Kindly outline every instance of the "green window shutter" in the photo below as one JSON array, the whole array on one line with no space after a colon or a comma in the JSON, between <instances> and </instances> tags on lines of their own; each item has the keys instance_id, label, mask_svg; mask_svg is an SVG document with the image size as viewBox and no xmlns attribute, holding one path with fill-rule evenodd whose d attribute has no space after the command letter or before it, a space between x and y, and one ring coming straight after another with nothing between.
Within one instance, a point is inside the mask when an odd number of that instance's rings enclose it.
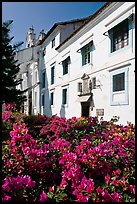
<instances>
[{"instance_id":1,"label":"green window shutter","mask_svg":"<svg viewBox=\"0 0 137 204\"><path fill-rule=\"evenodd\" d=\"M90 64L92 61L92 56L91 58L92 54L91 56L92 49L92 45L90 43Z\"/></svg>"},{"instance_id":2,"label":"green window shutter","mask_svg":"<svg viewBox=\"0 0 137 204\"><path fill-rule=\"evenodd\" d=\"M82 66L85 65L85 48L83 48L85 47L81 48L82 60Z\"/></svg>"}]
</instances>

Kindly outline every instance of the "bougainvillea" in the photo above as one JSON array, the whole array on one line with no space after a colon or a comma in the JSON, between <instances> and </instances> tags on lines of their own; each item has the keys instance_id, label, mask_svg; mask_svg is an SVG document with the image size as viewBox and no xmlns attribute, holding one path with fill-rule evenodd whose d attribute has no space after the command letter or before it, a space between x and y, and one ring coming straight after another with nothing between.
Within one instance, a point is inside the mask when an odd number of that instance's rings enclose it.
<instances>
[{"instance_id":1,"label":"bougainvillea","mask_svg":"<svg viewBox=\"0 0 137 204\"><path fill-rule=\"evenodd\" d=\"M12 130L9 130L9 139L2 142L2 179L2 197L3 201L7 201L46 202L53 201L58 202L65 201L88 202L128 202L135 201L135 126L129 123L125 126L121 125L117 125L111 121L98 121L97 117L81 118L74 117L70 119L62 118L55 116L49 118L45 116L41 116L33 118L33 124L39 125L39 132L33 136L33 130L30 135L30 131L29 122L25 124L23 117L18 114L12 124ZM8 116L3 116L4 122L10 120L12 114L10 111Z\"/></svg>"}]
</instances>

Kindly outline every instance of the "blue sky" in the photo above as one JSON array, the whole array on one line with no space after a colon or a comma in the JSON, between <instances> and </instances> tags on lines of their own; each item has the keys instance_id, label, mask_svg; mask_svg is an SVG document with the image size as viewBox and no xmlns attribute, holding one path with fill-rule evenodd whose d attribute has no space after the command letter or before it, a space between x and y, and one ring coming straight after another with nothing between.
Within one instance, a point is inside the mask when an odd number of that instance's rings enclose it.
<instances>
[{"instance_id":1,"label":"blue sky","mask_svg":"<svg viewBox=\"0 0 137 204\"><path fill-rule=\"evenodd\" d=\"M26 34L29 28L29 27L33 25L36 34L36 38L37 38L41 29L44 29L45 33L57 22L62 22L79 18L83 18L93 14L94 13L102 6L106 3L104 2L2 2L2 22L4 22L7 20L13 20L13 24L11 26L11 36L15 36L12 42L13 43L24 41L22 48L25 47Z\"/></svg>"}]
</instances>

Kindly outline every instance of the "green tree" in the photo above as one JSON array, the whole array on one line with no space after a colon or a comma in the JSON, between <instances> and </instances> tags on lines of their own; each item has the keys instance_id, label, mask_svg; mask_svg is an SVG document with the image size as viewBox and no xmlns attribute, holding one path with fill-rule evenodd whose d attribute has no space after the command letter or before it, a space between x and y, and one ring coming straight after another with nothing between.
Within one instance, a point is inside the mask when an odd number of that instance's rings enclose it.
<instances>
[{"instance_id":1,"label":"green tree","mask_svg":"<svg viewBox=\"0 0 137 204\"><path fill-rule=\"evenodd\" d=\"M7 21L2 23L2 82L1 86L2 92L2 103L12 103L18 106L19 108L25 99L25 96L23 96L23 92L16 88L16 86L20 84L22 80L23 79L17 79L17 74L18 74L20 69L19 66L17 59L16 61L15 58L16 52L23 43L24 42L17 43L13 45L12 44L11 42L14 37L10 37L10 25L14 22L11 20Z\"/></svg>"}]
</instances>

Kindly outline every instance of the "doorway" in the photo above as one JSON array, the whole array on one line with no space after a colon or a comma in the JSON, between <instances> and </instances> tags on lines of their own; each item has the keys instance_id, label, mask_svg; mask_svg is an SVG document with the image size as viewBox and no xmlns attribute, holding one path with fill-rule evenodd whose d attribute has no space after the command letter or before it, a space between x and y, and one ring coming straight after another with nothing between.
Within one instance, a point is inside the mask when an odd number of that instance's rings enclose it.
<instances>
[{"instance_id":1,"label":"doorway","mask_svg":"<svg viewBox=\"0 0 137 204\"><path fill-rule=\"evenodd\" d=\"M89 102L81 102L81 116L85 117L89 117L89 106L90 108Z\"/></svg>"}]
</instances>

